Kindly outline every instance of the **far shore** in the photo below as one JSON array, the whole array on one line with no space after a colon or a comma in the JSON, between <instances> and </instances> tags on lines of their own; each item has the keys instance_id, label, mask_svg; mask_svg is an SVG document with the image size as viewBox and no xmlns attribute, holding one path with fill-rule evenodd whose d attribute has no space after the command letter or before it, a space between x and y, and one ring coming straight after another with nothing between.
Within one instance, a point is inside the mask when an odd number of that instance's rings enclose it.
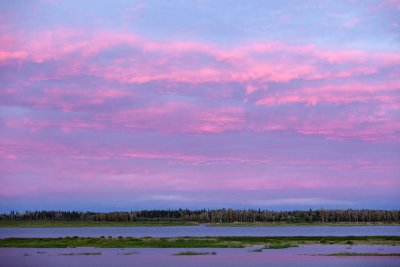
<instances>
[{"instance_id":1,"label":"far shore","mask_svg":"<svg viewBox=\"0 0 400 267\"><path fill-rule=\"evenodd\" d=\"M355 222L351 223L321 223L323 222L317 223L314 222L310 223L289 223L281 222L269 223L265 222L243 223L238 222L232 223L203 223L179 221L134 221L136 222L128 221L45 221L47 220L42 221L0 221L0 228L30 228L53 227L151 227L174 226L195 226L218 227L258 227L299 226L376 226L400 226L400 224L380 223Z\"/></svg>"}]
</instances>

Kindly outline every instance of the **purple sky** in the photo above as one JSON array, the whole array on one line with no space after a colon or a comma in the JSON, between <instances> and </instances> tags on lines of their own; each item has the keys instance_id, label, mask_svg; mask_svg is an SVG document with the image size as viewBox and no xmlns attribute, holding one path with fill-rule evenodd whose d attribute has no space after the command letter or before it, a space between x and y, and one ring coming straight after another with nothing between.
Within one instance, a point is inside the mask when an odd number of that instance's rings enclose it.
<instances>
[{"instance_id":1,"label":"purple sky","mask_svg":"<svg viewBox=\"0 0 400 267\"><path fill-rule=\"evenodd\" d=\"M266 1L68 1L44 0L40 1L1 1L0 10L0 211L36 209L123 210L151 208L218 208L223 207L272 209L345 208L400 208L400 0Z\"/></svg>"}]
</instances>

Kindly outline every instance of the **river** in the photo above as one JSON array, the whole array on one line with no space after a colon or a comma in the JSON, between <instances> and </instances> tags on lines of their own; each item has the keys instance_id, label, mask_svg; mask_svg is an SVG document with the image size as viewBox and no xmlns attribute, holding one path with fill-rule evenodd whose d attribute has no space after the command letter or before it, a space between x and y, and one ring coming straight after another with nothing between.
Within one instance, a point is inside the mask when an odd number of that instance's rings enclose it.
<instances>
[{"instance_id":1,"label":"river","mask_svg":"<svg viewBox=\"0 0 400 267\"><path fill-rule=\"evenodd\" d=\"M165 226L161 227L78 227L56 228L0 228L0 238L20 237L33 238L53 238L70 236L89 237L111 236L116 237L120 236L127 237L181 237L188 236L195 237L218 236L400 236L400 226L284 226L262 227L221 227L199 226Z\"/></svg>"}]
</instances>

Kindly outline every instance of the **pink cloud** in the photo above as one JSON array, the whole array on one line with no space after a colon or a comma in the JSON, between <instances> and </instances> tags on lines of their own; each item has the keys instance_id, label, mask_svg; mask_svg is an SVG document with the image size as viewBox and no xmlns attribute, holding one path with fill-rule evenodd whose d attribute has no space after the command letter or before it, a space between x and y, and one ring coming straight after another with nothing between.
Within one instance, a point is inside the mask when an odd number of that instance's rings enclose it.
<instances>
[{"instance_id":1,"label":"pink cloud","mask_svg":"<svg viewBox=\"0 0 400 267\"><path fill-rule=\"evenodd\" d=\"M0 63L3 62L5 62L9 60L20 59L20 60L28 58L26 52L22 51L0 51Z\"/></svg>"},{"instance_id":2,"label":"pink cloud","mask_svg":"<svg viewBox=\"0 0 400 267\"><path fill-rule=\"evenodd\" d=\"M201 108L198 104L175 101L150 105L139 108L127 108L100 110L91 110L87 105L101 105L111 97L120 99L120 95L107 91L101 91L91 99L85 99L70 103L51 97L34 105L38 107L54 106L59 107L65 112L77 110L76 105L85 107L77 109L87 113L86 117L71 115L59 118L25 117L4 119L4 125L9 129L24 129L34 132L54 129L66 133L80 131L89 131L110 132L117 131L130 132L151 131L168 134L173 133L194 133L201 134L237 131L271 132L288 131L308 135L319 135L329 139L357 139L367 141L377 141L398 140L397 132L400 130L400 126L395 115L390 115L392 111L399 110L398 98L389 95L357 94L359 89L354 87L355 92L337 91L329 91L329 86L324 89L318 88L307 88L298 92L279 96L265 97L255 103L261 106L269 106L299 104L305 104L302 109L307 113L260 117L259 112L263 113L263 109L246 109L242 106L233 106ZM355 111L341 112L334 114L324 114L318 112L318 105L322 104L345 105L353 102L366 103L375 103L375 109L366 108ZM373 87L374 91L380 88ZM308 93L309 89L313 93Z\"/></svg>"},{"instance_id":3,"label":"pink cloud","mask_svg":"<svg viewBox=\"0 0 400 267\"><path fill-rule=\"evenodd\" d=\"M397 102L397 98L392 96L386 95L399 90L400 81L395 80L393 81L388 81L376 83L363 83L350 81L345 84L314 86L303 86L298 88L281 94L277 96L269 96L256 100L256 105L271 105L280 104L303 103L310 105L314 105L324 103L340 105L343 104L348 104L354 102L375 102L387 104L393 104Z\"/></svg>"},{"instance_id":4,"label":"pink cloud","mask_svg":"<svg viewBox=\"0 0 400 267\"><path fill-rule=\"evenodd\" d=\"M395 9L400 10L400 2L397 0L383 0L381 1L380 1L375 5L372 8L371 6L371 11L377 12L378 11L381 9Z\"/></svg>"},{"instance_id":5,"label":"pink cloud","mask_svg":"<svg viewBox=\"0 0 400 267\"><path fill-rule=\"evenodd\" d=\"M51 63L56 65L50 71L30 76L23 85L15 89L5 88L2 92L6 97L40 109L57 108L65 112L84 111L93 119L88 123L77 116L60 119L40 118L6 119L5 126L12 128L27 128L33 131L49 128L57 128L65 132L88 129L101 131L112 130L137 131L144 129L166 133L219 133L227 131L292 131L303 134L313 134L335 139L355 138L365 140L398 139L396 117L385 115L399 109L398 98L395 94L399 89L396 68L400 63L400 54L395 52L374 52L358 50L330 50L312 45L289 45L279 42L255 43L229 48L220 47L214 44L202 42L155 42L132 34L102 31L91 32L61 28L55 30L4 37L7 42L0 44L0 64L10 68L22 62ZM202 109L200 104L171 101L152 103L136 108L119 108L119 104L125 100L140 102L140 96L132 90L122 89L123 84L141 84L149 82L156 84L183 84L188 87L194 85L237 83L241 86L245 96L241 103L224 107ZM372 104L379 108L380 114L372 114L368 111L358 115L359 120L349 120L339 116L341 121L347 121L346 127L334 117L320 117L300 124L295 116L280 117L273 121L254 123L249 119L258 111L247 108L255 104L259 108L298 104L304 105L304 112L312 112L317 105L330 105L345 106L353 103ZM44 87L39 95L27 94L29 85L49 79L64 79L76 75L94 76L119 85L115 89L108 85L92 88ZM308 82L317 81L335 81L330 85L302 85L294 89L270 92L270 83L278 83L283 87L288 83L297 80ZM98 61L106 52L121 46L127 49L108 58L106 65ZM386 80L372 83L364 81L363 76L377 75ZM220 93L223 98L229 98L233 93ZM101 113L100 107L109 110ZM360 128L361 122L368 126ZM380 74L384 68L386 74Z\"/></svg>"},{"instance_id":6,"label":"pink cloud","mask_svg":"<svg viewBox=\"0 0 400 267\"><path fill-rule=\"evenodd\" d=\"M38 62L68 60L70 68L64 68L64 72L58 75L67 75L76 71L126 83L141 83L160 80L178 82L237 82L248 83L253 82L290 81L296 79L314 79L322 77L339 77L375 73L377 68L400 63L400 55L395 53L378 53L353 50L345 51L333 51L325 50L312 46L291 46L277 42L252 44L231 49L222 48L208 43L192 42L173 42L167 43L150 41L131 34L108 32L97 32L89 33L83 30L57 29L58 30L41 32L21 38L30 45L20 45L16 42L16 51L10 51L6 47L0 46L2 62L16 58ZM127 56L123 55L113 58L110 63L105 66L93 62L93 56L101 56L102 52L121 45L125 45L139 51ZM352 63L356 66L346 67L346 73L336 71L329 73L318 65L323 62L330 64L339 64ZM207 62L203 63L203 58L208 58Z\"/></svg>"}]
</instances>

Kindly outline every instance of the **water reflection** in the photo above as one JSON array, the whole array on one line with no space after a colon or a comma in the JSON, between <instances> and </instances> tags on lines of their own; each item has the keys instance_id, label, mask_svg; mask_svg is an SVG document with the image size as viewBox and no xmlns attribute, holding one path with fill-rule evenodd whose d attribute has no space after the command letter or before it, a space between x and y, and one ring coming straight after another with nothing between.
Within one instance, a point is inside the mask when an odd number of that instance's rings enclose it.
<instances>
[{"instance_id":1,"label":"water reflection","mask_svg":"<svg viewBox=\"0 0 400 267\"><path fill-rule=\"evenodd\" d=\"M258 253L249 252L255 248L229 249L214 249L204 248L188 249L205 255L191 256L172 256L189 250L178 248L158 249L150 248L120 249L110 248L106 249L90 248L37 249L33 248L26 249L20 248L0 248L0 266L20 267L27 266L138 266L163 266L167 267L200 266L215 266L220 267L233 266L307 266L400 266L400 257L393 256L369 257L344 257L322 256L320 254L342 253L350 250L354 253L400 253L400 246L339 245L312 245L285 249L273 250L266 249Z\"/></svg>"}]
</instances>

